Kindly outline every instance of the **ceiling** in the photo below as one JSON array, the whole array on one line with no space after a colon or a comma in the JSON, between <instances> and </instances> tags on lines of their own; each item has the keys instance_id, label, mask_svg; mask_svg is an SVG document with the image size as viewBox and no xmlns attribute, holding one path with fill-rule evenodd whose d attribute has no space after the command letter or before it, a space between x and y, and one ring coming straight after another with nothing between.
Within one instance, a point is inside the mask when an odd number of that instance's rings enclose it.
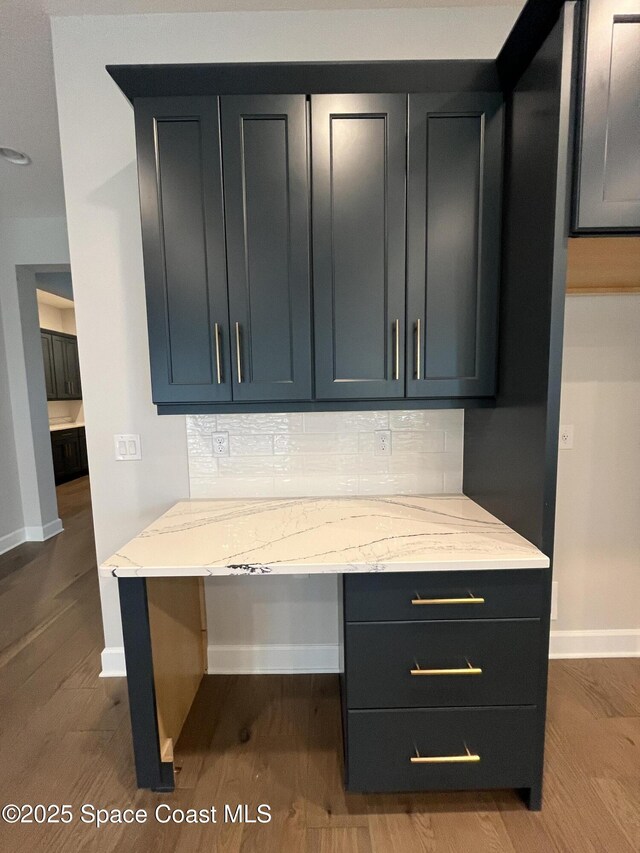
<instances>
[{"instance_id":1,"label":"ceiling","mask_svg":"<svg viewBox=\"0 0 640 853\"><path fill-rule=\"evenodd\" d=\"M59 309L60 310L65 310L74 309L74 303L70 300L56 295L40 289L36 289L36 295L38 304L45 304Z\"/></svg>"},{"instance_id":2,"label":"ceiling","mask_svg":"<svg viewBox=\"0 0 640 853\"><path fill-rule=\"evenodd\" d=\"M61 161L57 121L49 15L112 14L221 11L405 8L456 6L510 6L517 10L524 6L524 0L95 0L89 3L85 0L0 0L0 145L23 151L32 158L31 165L24 167L12 165L0 158L0 217L44 217L65 215Z\"/></svg>"}]
</instances>

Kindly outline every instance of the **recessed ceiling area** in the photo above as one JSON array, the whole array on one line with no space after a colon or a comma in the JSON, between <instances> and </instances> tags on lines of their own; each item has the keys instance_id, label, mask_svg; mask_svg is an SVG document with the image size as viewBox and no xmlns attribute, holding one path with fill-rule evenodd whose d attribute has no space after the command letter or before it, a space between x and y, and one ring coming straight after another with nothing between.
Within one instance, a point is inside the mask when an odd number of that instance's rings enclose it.
<instances>
[{"instance_id":1,"label":"recessed ceiling area","mask_svg":"<svg viewBox=\"0 0 640 853\"><path fill-rule=\"evenodd\" d=\"M73 301L39 289L36 289L37 303L48 305L56 308L60 310L65 310L74 309L74 305Z\"/></svg>"},{"instance_id":2,"label":"recessed ceiling area","mask_svg":"<svg viewBox=\"0 0 640 853\"><path fill-rule=\"evenodd\" d=\"M90 4L83 0L0 0L0 145L26 153L32 161L28 167L22 169L0 158L0 217L44 217L65 215L61 160L56 105L49 16L131 14L239 11L294 11L352 9L393 9L456 6L463 7L506 6L514 9L514 22L525 0L94 0Z\"/></svg>"}]
</instances>

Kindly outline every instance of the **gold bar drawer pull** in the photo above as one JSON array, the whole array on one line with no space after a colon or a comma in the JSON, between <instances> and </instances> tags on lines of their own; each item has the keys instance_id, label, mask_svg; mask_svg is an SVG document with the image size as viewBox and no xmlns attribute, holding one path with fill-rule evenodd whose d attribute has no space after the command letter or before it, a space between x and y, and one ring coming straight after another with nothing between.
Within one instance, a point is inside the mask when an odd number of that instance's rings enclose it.
<instances>
[{"instance_id":1,"label":"gold bar drawer pull","mask_svg":"<svg viewBox=\"0 0 640 853\"><path fill-rule=\"evenodd\" d=\"M411 605L449 605L472 604L485 604L485 598L473 595L469 590L468 596L464 597L438 598L421 598L417 592L411 601Z\"/></svg>"},{"instance_id":2,"label":"gold bar drawer pull","mask_svg":"<svg viewBox=\"0 0 640 853\"><path fill-rule=\"evenodd\" d=\"M460 676L481 675L483 671L481 667L474 667L467 659L467 667L453 668L442 668L428 669L420 668L416 660L415 664L415 668L410 670L410 675L415 676Z\"/></svg>"},{"instance_id":3,"label":"gold bar drawer pull","mask_svg":"<svg viewBox=\"0 0 640 853\"><path fill-rule=\"evenodd\" d=\"M416 747L416 755L410 758L411 763L416 764L433 764L456 763L476 763L480 761L480 755L473 753L465 746L466 752L465 754L445 756L421 756Z\"/></svg>"}]
</instances>

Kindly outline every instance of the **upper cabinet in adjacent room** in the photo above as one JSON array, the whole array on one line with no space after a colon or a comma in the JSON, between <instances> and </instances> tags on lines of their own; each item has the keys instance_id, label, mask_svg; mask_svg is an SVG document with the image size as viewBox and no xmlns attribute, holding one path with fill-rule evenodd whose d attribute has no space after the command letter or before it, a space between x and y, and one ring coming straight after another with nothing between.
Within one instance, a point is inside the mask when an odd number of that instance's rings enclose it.
<instances>
[{"instance_id":1,"label":"upper cabinet in adjacent room","mask_svg":"<svg viewBox=\"0 0 640 853\"><path fill-rule=\"evenodd\" d=\"M575 232L640 232L640 0L588 0L584 25L584 48L581 72L580 120L578 133L574 227Z\"/></svg>"}]
</instances>

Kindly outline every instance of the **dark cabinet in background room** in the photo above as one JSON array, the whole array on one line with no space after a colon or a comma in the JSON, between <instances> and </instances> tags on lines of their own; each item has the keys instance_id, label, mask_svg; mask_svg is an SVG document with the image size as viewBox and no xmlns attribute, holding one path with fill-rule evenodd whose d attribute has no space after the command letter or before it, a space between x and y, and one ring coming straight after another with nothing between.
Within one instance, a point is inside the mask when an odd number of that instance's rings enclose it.
<instances>
[{"instance_id":1,"label":"dark cabinet in background room","mask_svg":"<svg viewBox=\"0 0 640 853\"><path fill-rule=\"evenodd\" d=\"M55 481L56 485L66 482L88 473L88 468L85 431L84 427L59 430L51 432L51 441Z\"/></svg>"},{"instance_id":2,"label":"dark cabinet in background room","mask_svg":"<svg viewBox=\"0 0 640 853\"><path fill-rule=\"evenodd\" d=\"M584 35L585 39L581 80L580 116L577 152L575 226L576 232L640 232L640 0L590 0L585 5Z\"/></svg>"},{"instance_id":3,"label":"dark cabinet in background room","mask_svg":"<svg viewBox=\"0 0 640 853\"><path fill-rule=\"evenodd\" d=\"M47 400L81 400L82 396L77 341L76 336L41 329L41 338Z\"/></svg>"}]
</instances>

